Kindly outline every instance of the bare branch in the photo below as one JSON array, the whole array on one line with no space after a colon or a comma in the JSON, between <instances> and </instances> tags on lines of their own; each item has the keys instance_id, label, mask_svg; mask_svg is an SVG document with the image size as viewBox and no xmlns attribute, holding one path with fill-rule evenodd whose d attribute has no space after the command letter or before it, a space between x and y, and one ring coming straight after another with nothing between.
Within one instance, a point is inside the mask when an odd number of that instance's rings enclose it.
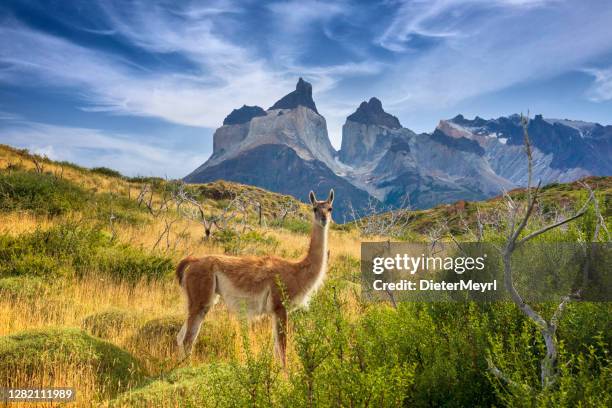
<instances>
[{"instance_id":1,"label":"bare branch","mask_svg":"<svg viewBox=\"0 0 612 408\"><path fill-rule=\"evenodd\" d=\"M579 218L585 214L591 201L595 198L592 191L589 192L589 197L582 207L577 213L570 217L549 225L538 230L530 234L518 241L517 246L518 246L535 237L555 228Z\"/></svg>"},{"instance_id":2,"label":"bare branch","mask_svg":"<svg viewBox=\"0 0 612 408\"><path fill-rule=\"evenodd\" d=\"M491 372L494 376L498 378L507 384L514 387L518 388L522 388L526 387L530 390L531 390L529 387L518 383L504 375L502 371L497 368L491 360L492 359L488 358L486 360L488 364L489 372Z\"/></svg>"}]
</instances>

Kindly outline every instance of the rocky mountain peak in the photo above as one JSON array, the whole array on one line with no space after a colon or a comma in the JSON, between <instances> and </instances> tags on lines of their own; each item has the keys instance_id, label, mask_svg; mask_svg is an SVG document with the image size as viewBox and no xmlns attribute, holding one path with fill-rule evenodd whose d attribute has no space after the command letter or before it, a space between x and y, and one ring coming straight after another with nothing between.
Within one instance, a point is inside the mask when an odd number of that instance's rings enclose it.
<instances>
[{"instance_id":1,"label":"rocky mountain peak","mask_svg":"<svg viewBox=\"0 0 612 408\"><path fill-rule=\"evenodd\" d=\"M370 125L378 125L387 127L393 129L398 129L402 127L397 117L394 116L384 111L381 101L375 97L373 97L367 102L362 102L355 112L347 117L347 120Z\"/></svg>"},{"instance_id":2,"label":"rocky mountain peak","mask_svg":"<svg viewBox=\"0 0 612 408\"><path fill-rule=\"evenodd\" d=\"M259 106L251 106L243 105L241 108L232 110L232 112L223 120L223 125L233 125L247 123L251 121L255 117L262 116L266 115L265 111Z\"/></svg>"},{"instance_id":3,"label":"rocky mountain peak","mask_svg":"<svg viewBox=\"0 0 612 408\"><path fill-rule=\"evenodd\" d=\"M318 114L318 112L314 101L312 97L312 86L309 82L305 81L300 77L296 85L296 89L279 100L271 107L268 109L293 109L299 106L304 106L312 110Z\"/></svg>"}]
</instances>

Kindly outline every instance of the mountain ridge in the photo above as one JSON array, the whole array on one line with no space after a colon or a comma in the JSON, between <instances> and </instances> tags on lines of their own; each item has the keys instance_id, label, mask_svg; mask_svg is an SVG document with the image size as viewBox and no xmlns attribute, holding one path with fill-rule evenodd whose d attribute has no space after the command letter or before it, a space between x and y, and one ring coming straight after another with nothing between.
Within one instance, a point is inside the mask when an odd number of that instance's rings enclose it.
<instances>
[{"instance_id":1,"label":"mountain ridge","mask_svg":"<svg viewBox=\"0 0 612 408\"><path fill-rule=\"evenodd\" d=\"M431 133L418 134L402 126L398 118L385 111L381 101L375 97L361 103L352 114L348 115L342 129L341 149L336 151L329 140L325 118L316 110L311 84L300 78L294 91L281 98L266 111L256 106L234 109L213 136L213 153L209 159L185 178L187 182L211 181L215 178L231 181L244 181L303 199L303 184L331 186L335 183L342 186L349 201L340 206L340 211L345 218L354 208L366 208L370 196L389 207L396 207L407 201L415 208L423 208L464 199L477 200L494 196L506 190L522 186L526 183L526 159L524 154L521 116L516 114L486 120L478 116L468 119L461 114L449 119L443 119ZM612 126L566 119L547 119L537 114L527 125L533 149L534 175L544 183L572 181L585 176L612 174Z\"/></svg>"}]
</instances>

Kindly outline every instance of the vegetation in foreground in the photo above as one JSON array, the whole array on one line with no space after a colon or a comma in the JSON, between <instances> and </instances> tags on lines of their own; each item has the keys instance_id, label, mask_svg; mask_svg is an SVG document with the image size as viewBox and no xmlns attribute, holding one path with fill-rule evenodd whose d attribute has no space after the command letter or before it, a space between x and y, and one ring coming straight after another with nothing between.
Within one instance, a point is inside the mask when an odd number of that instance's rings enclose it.
<instances>
[{"instance_id":1,"label":"vegetation in foreground","mask_svg":"<svg viewBox=\"0 0 612 408\"><path fill-rule=\"evenodd\" d=\"M170 275L175 262L187 254L223 253L240 254L270 254L298 258L308 246L308 209L293 199L229 182L187 187L159 179L128 179L109 169L85 169L66 163L57 163L0 145L0 385L75 386L79 406L349 406L611 406L610 303L569 303L559 323L559 378L555 385L543 391L539 385L540 364L546 349L535 325L511 303L469 304L366 303L360 297L359 253L363 223L337 226L330 233L331 258L328 279L308 311L295 312L289 328L288 367L283 371L272 357L272 341L268 319L250 323L230 313L219 303L208 315L190 361L179 362L173 341L184 313L180 291ZM400 230L383 229L385 216L372 218L370 227L385 234L366 239L452 240L503 241L503 200L495 199L478 203L458 203L424 211L405 211ZM587 196L576 183L546 187L532 228L574 210ZM542 235L537 239L560 241L588 241L593 232L594 214L591 208L580 221ZM612 178L593 178L587 181L597 192L602 214L609 214ZM536 311L549 318L557 305L539 304ZM492 375L487 360L493 361L510 381ZM524 198L524 190L511 193L518 202Z\"/></svg>"}]
</instances>

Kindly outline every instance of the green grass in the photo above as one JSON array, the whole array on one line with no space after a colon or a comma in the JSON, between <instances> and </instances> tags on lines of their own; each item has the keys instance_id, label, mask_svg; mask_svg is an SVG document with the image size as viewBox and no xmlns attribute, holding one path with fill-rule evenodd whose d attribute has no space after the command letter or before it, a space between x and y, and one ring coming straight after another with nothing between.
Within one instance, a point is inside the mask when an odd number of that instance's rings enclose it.
<instances>
[{"instance_id":1,"label":"green grass","mask_svg":"<svg viewBox=\"0 0 612 408\"><path fill-rule=\"evenodd\" d=\"M115 308L111 308L106 310L105 310L88 315L83 320L81 324L82 328L95 336L102 338L111 338L122 332L122 331L132 329L138 326L143 320L142 316L132 311Z\"/></svg>"},{"instance_id":2,"label":"green grass","mask_svg":"<svg viewBox=\"0 0 612 408\"><path fill-rule=\"evenodd\" d=\"M128 245L115 243L96 226L85 226L79 223L66 222L55 226L47 230L39 230L18 236L0 235L0 277L13 276L34 276L50 278L65 277L78 277L86 274L97 273L118 281L136 282L142 279L149 280L161 279L169 275L174 266L171 258L146 252Z\"/></svg>"},{"instance_id":3,"label":"green grass","mask_svg":"<svg viewBox=\"0 0 612 408\"><path fill-rule=\"evenodd\" d=\"M0 297L7 299L11 299L15 300L22 299L31 299L45 295L51 288L51 284L39 277L33 276L13 276L11 277L0 278Z\"/></svg>"},{"instance_id":4,"label":"green grass","mask_svg":"<svg viewBox=\"0 0 612 408\"><path fill-rule=\"evenodd\" d=\"M0 382L6 386L23 386L23 384L16 384L14 379L27 373L40 372L40 367L49 367L49 371L59 366L70 364L95 367L96 382L110 393L124 390L131 385L137 384L143 380L144 374L139 362L127 352L110 343L93 337L78 329L56 328L27 331L7 336L0 337Z\"/></svg>"},{"instance_id":5,"label":"green grass","mask_svg":"<svg viewBox=\"0 0 612 408\"><path fill-rule=\"evenodd\" d=\"M105 167L95 167L90 170L93 173L100 174L109 177L119 178L123 178L123 175L118 171Z\"/></svg>"},{"instance_id":6,"label":"green grass","mask_svg":"<svg viewBox=\"0 0 612 408\"><path fill-rule=\"evenodd\" d=\"M70 211L82 209L88 196L87 192L72 182L57 178L52 175L24 171L0 172L0 211L22 211L27 210L39 214L54 216L64 214Z\"/></svg>"}]
</instances>

